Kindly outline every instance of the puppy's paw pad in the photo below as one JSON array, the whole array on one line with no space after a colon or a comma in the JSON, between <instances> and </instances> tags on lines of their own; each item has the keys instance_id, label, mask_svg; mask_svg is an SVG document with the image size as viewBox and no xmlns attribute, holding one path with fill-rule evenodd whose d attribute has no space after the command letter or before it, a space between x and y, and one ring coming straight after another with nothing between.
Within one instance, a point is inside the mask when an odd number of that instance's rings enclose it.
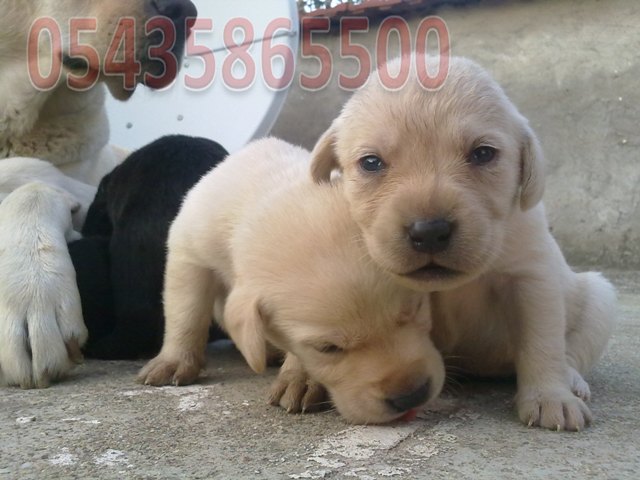
<instances>
[{"instance_id":1,"label":"puppy's paw pad","mask_svg":"<svg viewBox=\"0 0 640 480\"><path fill-rule=\"evenodd\" d=\"M327 393L325 388L318 383L310 380L305 376L295 376L281 375L272 385L269 396L269 403L274 406L279 406L284 409L289 413L309 413L320 410L325 406L327 398Z\"/></svg>"},{"instance_id":2,"label":"puppy's paw pad","mask_svg":"<svg viewBox=\"0 0 640 480\"><path fill-rule=\"evenodd\" d=\"M140 372L137 378L138 382L147 385L156 386L173 385L178 386L187 385L195 382L202 368L203 362L193 356L186 356L180 359L168 358L161 354L150 361Z\"/></svg>"},{"instance_id":3,"label":"puppy's paw pad","mask_svg":"<svg viewBox=\"0 0 640 480\"><path fill-rule=\"evenodd\" d=\"M273 405L279 406L286 410L289 413L301 413L302 409L302 402L306 389L306 381L293 381L293 382L275 387L273 388L281 393L279 394L272 394L270 403Z\"/></svg>"},{"instance_id":4,"label":"puppy's paw pad","mask_svg":"<svg viewBox=\"0 0 640 480\"><path fill-rule=\"evenodd\" d=\"M323 385L309 380L307 383L307 389L302 401L302 413L310 413L327 409L330 405L329 396L327 391Z\"/></svg>"},{"instance_id":5,"label":"puppy's paw pad","mask_svg":"<svg viewBox=\"0 0 640 480\"><path fill-rule=\"evenodd\" d=\"M574 369L570 367L569 374L569 383L571 390L575 396L586 402L590 401L591 394L589 385L579 373Z\"/></svg>"},{"instance_id":6,"label":"puppy's paw pad","mask_svg":"<svg viewBox=\"0 0 640 480\"><path fill-rule=\"evenodd\" d=\"M592 422L591 412L582 400L574 395L569 389L546 390L519 392L516 400L519 416L522 422L531 427L535 426L558 431L566 430L571 431L581 431Z\"/></svg>"}]
</instances>

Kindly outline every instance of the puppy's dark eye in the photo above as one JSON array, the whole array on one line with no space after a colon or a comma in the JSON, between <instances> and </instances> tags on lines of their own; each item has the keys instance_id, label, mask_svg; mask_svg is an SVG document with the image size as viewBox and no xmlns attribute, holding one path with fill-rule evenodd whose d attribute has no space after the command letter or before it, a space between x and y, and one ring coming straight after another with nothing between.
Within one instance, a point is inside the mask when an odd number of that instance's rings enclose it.
<instances>
[{"instance_id":1,"label":"puppy's dark eye","mask_svg":"<svg viewBox=\"0 0 640 480\"><path fill-rule=\"evenodd\" d=\"M386 168L386 164L382 159L377 156L373 155L369 155L360 159L359 163L362 170L368 173L378 173L382 171Z\"/></svg>"},{"instance_id":2,"label":"puppy's dark eye","mask_svg":"<svg viewBox=\"0 0 640 480\"><path fill-rule=\"evenodd\" d=\"M335 354L344 352L344 349L334 344L328 343L320 345L319 345L314 348L321 353L330 354Z\"/></svg>"},{"instance_id":3,"label":"puppy's dark eye","mask_svg":"<svg viewBox=\"0 0 640 480\"><path fill-rule=\"evenodd\" d=\"M480 166L485 165L493 161L497 156L497 151L494 147L488 146L479 146L472 151L469 157L469 162L473 165Z\"/></svg>"}]
</instances>

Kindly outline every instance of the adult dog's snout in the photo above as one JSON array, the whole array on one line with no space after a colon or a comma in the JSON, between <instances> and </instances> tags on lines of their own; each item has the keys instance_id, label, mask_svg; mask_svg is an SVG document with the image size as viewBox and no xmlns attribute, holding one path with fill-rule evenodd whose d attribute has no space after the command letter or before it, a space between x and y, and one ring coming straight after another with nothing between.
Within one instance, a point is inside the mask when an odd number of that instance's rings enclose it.
<instances>
[{"instance_id":1,"label":"adult dog's snout","mask_svg":"<svg viewBox=\"0 0 640 480\"><path fill-rule=\"evenodd\" d=\"M149 0L148 4L150 12L151 20L166 18L173 24L173 30L164 22L155 22L147 39L154 46L170 44L169 51L174 55L177 62L168 62L158 57L148 59L144 62L145 72L152 75L143 75L145 85L154 89L165 88L173 82L177 75L183 57L185 44L193 26L193 20L198 14L196 6L189 0Z\"/></svg>"},{"instance_id":2,"label":"adult dog's snout","mask_svg":"<svg viewBox=\"0 0 640 480\"><path fill-rule=\"evenodd\" d=\"M197 9L193 3L189 0L151 0L151 6L157 15L165 16L177 23L182 22L189 17L197 17Z\"/></svg>"},{"instance_id":3,"label":"adult dog's snout","mask_svg":"<svg viewBox=\"0 0 640 480\"><path fill-rule=\"evenodd\" d=\"M409 226L408 233L411 244L413 249L419 252L433 254L442 252L448 248L453 231L453 224L445 219L440 218L436 219L421 219L416 221Z\"/></svg>"},{"instance_id":4,"label":"adult dog's snout","mask_svg":"<svg viewBox=\"0 0 640 480\"><path fill-rule=\"evenodd\" d=\"M387 405L391 407L395 411L399 413L405 412L412 409L420 406L426 402L430 396L431 382L429 381L423 384L412 392L406 393L393 397L387 398L386 401Z\"/></svg>"}]
</instances>

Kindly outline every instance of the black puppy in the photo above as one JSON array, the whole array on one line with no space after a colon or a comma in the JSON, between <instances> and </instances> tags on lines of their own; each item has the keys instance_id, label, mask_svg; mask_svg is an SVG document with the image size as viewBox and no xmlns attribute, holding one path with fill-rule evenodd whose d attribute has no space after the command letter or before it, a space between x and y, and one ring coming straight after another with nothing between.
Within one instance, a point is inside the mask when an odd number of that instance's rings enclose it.
<instances>
[{"instance_id":1,"label":"black puppy","mask_svg":"<svg viewBox=\"0 0 640 480\"><path fill-rule=\"evenodd\" d=\"M217 143L206 139L177 135L164 137L134 152L101 181L95 198L89 209L82 231L84 238L68 245L76 271L85 323L89 331L89 339L84 349L86 356L104 359L125 359L153 355L158 352L162 344L164 325L162 302L163 281L166 258L166 244L170 225L178 212L184 197L200 178L228 155L227 151Z\"/></svg>"}]
</instances>

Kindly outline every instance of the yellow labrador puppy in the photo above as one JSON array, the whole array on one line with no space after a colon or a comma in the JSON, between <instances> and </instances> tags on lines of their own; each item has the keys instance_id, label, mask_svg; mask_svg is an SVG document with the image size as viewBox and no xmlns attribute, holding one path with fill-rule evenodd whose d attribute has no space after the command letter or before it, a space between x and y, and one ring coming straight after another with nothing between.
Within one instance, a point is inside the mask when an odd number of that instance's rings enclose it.
<instances>
[{"instance_id":1,"label":"yellow labrador puppy","mask_svg":"<svg viewBox=\"0 0 640 480\"><path fill-rule=\"evenodd\" d=\"M139 380L150 385L185 384L195 381L205 361L205 349L214 303L224 304L223 325L253 370L260 373L265 369L268 344L288 352L280 377L273 389L271 401L295 412L319 402L325 386L339 412L352 423L378 423L390 421L410 412L441 392L444 379L443 360L430 339L430 308L424 295L401 286L369 259L357 225L352 220L341 186L314 185L308 175L310 153L273 138L256 142L230 157L201 180L186 198L181 211L171 227L164 295L166 327L163 349L140 373Z\"/></svg>"},{"instance_id":2,"label":"yellow labrador puppy","mask_svg":"<svg viewBox=\"0 0 640 480\"><path fill-rule=\"evenodd\" d=\"M612 330L615 314L615 294L611 285L597 273L573 273L550 232L541 200L544 188L543 154L534 132L494 80L476 64L462 58L451 58L448 79L438 91L423 90L415 74L401 91L388 91L375 76L366 87L354 95L314 149L311 172L316 182L329 181L332 172L339 169L353 217L362 230L371 257L402 284L433 294L434 342L446 355L455 356L460 367L479 375L517 374L517 411L523 423L555 429L580 430L592 420L585 402L591 394L583 376L601 356Z\"/></svg>"}]
</instances>

